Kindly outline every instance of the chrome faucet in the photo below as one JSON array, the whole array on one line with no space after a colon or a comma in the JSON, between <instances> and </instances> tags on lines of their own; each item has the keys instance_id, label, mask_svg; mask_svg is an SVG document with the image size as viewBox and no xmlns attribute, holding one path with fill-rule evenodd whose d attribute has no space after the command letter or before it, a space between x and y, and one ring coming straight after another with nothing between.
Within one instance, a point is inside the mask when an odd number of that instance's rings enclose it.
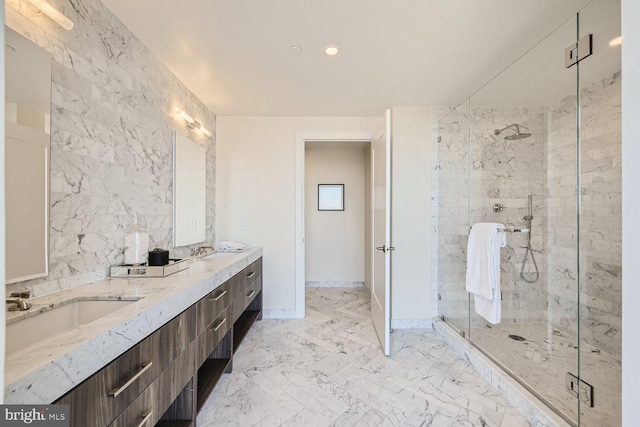
<instances>
[{"instance_id":1,"label":"chrome faucet","mask_svg":"<svg viewBox=\"0 0 640 427\"><path fill-rule=\"evenodd\" d=\"M192 250L192 256L199 257L197 256L202 256L207 254L207 249L209 249L213 252L215 252L215 251L214 247L210 246L201 246L196 249Z\"/></svg>"},{"instance_id":2,"label":"chrome faucet","mask_svg":"<svg viewBox=\"0 0 640 427\"><path fill-rule=\"evenodd\" d=\"M211 249L212 252L215 252L215 249L211 246L200 246L198 249L198 254L200 255L204 255L207 253L207 249Z\"/></svg>"},{"instance_id":3,"label":"chrome faucet","mask_svg":"<svg viewBox=\"0 0 640 427\"><path fill-rule=\"evenodd\" d=\"M10 311L25 311L31 308L31 303L27 300L30 296L30 291L15 293L11 293L10 296L6 298L6 304L16 304L16 306L7 308Z\"/></svg>"}]
</instances>

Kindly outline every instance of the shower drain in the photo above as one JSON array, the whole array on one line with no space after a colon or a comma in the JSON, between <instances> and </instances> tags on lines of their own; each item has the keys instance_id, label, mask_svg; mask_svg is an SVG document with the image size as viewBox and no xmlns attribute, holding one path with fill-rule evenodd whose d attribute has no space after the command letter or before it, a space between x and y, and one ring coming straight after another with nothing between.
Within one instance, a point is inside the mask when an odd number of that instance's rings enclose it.
<instances>
[{"instance_id":1,"label":"shower drain","mask_svg":"<svg viewBox=\"0 0 640 427\"><path fill-rule=\"evenodd\" d=\"M509 335L509 339L510 338L517 341L526 341L526 338L523 337L518 335Z\"/></svg>"}]
</instances>

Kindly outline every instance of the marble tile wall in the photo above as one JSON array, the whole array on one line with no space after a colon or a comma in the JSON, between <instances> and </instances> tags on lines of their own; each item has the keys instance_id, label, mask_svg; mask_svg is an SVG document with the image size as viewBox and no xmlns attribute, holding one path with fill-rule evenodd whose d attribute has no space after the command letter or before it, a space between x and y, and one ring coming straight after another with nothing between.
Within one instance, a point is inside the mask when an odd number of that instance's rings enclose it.
<instances>
[{"instance_id":1,"label":"marble tile wall","mask_svg":"<svg viewBox=\"0 0 640 427\"><path fill-rule=\"evenodd\" d=\"M435 300L438 305L438 314L459 328L464 329L468 318L468 296L464 286L466 266L466 244L469 231L468 198L469 191L468 174L468 138L469 116L468 105L464 104L453 109L447 108L434 108L434 117L438 119L437 138L433 148L432 181L432 258L433 266L432 273L437 293Z\"/></svg>"},{"instance_id":2,"label":"marble tile wall","mask_svg":"<svg viewBox=\"0 0 640 427\"><path fill-rule=\"evenodd\" d=\"M468 224L480 221L502 222L508 225L524 225L523 217L527 211L527 194L534 196L532 243L540 272L540 279L531 285L520 278L520 267L525 253L521 246L526 245L526 235L517 234L507 235L508 246L502 250L503 322L546 321L569 335L577 336L577 302L576 155L575 96L568 96L544 108L502 108L467 106L434 109L434 117L439 118L437 132L440 139L434 145L433 184L432 193L434 238L433 247L434 278L439 296L438 313L463 330L467 320L467 294L464 289ZM621 354L621 74L617 73L582 89L581 206L581 336L585 342L616 357ZM533 135L529 138L510 142L493 135L493 130L516 122ZM506 209L498 215L489 208L495 202L502 202ZM531 271L531 264L527 264L525 271Z\"/></svg>"},{"instance_id":3,"label":"marble tile wall","mask_svg":"<svg viewBox=\"0 0 640 427\"><path fill-rule=\"evenodd\" d=\"M138 40L99 0L52 0L53 4L74 22L74 28L67 32L23 0L6 0L5 7L7 25L52 54L50 271L48 278L8 285L7 292L28 288L36 296L94 281L107 275L109 266L123 262L124 231L131 226L134 213L150 233L150 247L171 248L173 256L184 256L187 249L172 250L172 131L176 129L207 148L207 241L214 242L215 196L215 140L188 129L172 112L181 107L213 132L215 128L215 115Z\"/></svg>"},{"instance_id":4,"label":"marble tile wall","mask_svg":"<svg viewBox=\"0 0 640 427\"><path fill-rule=\"evenodd\" d=\"M479 222L492 222L503 223L507 227L525 227L524 217L528 212L528 195L532 195L534 209L531 236L531 245L538 253L534 253L539 271L539 279L534 283L527 283L520 274L526 251L522 246L526 246L528 236L523 233L507 233L507 247L501 250L502 323L536 322L542 320L545 307L544 288L545 279L544 236L545 215L544 178L545 163L544 159L546 135L543 108L472 106L470 110L471 184L470 194L471 224ZM505 140L505 136L514 134L515 130L510 128L497 135L493 131L513 124L519 124L521 132L531 133L530 138L515 140ZM535 269L529 257L525 266L525 277L533 281ZM502 212L495 213L492 208L493 203L500 203L505 207ZM482 320L472 309L472 320Z\"/></svg>"},{"instance_id":5,"label":"marble tile wall","mask_svg":"<svg viewBox=\"0 0 640 427\"><path fill-rule=\"evenodd\" d=\"M621 74L617 73L583 88L580 93L581 111L581 213L580 217L581 277L580 302L581 340L618 358L621 354L621 241ZM546 111L549 132L547 158L548 162L547 181L549 226L548 235L548 250L549 278L547 287L548 315L551 323L565 332L575 336L577 332L576 263L576 182L575 175L576 159L575 96L568 96L549 106Z\"/></svg>"},{"instance_id":6,"label":"marble tile wall","mask_svg":"<svg viewBox=\"0 0 640 427\"><path fill-rule=\"evenodd\" d=\"M464 105L450 111L443 109L435 109L435 117L442 117L439 121L436 162L433 166L433 222L437 239L433 245L437 273L440 313L459 326L465 324L468 310L467 294L464 288L466 265L466 247L469 231L469 222L500 222L510 226L524 226L523 218L527 211L527 195L534 195L534 217L532 243L535 249L543 251L544 223L544 146L545 136L543 109L475 107ZM542 321L544 309L544 257L536 253L541 276L537 283L529 284L520 278L520 269L525 253L521 246L526 244L526 236L521 234L509 234L507 247L502 251L502 265L503 322ZM516 122L534 135L526 140L505 141L503 136L495 136L493 131ZM504 212L494 213L491 207L495 201L505 205ZM527 262L525 271L531 270L531 264Z\"/></svg>"}]
</instances>

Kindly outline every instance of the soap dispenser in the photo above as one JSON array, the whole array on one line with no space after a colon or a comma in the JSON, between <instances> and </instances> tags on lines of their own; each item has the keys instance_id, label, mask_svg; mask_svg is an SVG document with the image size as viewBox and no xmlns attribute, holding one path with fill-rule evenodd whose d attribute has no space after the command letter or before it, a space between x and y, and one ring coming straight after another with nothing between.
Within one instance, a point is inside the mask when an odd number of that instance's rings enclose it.
<instances>
[{"instance_id":1,"label":"soap dispenser","mask_svg":"<svg viewBox=\"0 0 640 427\"><path fill-rule=\"evenodd\" d=\"M134 214L134 226L125 232L125 239L124 262L128 265L140 265L147 262L149 247L149 234L147 230L139 225L137 214Z\"/></svg>"}]
</instances>

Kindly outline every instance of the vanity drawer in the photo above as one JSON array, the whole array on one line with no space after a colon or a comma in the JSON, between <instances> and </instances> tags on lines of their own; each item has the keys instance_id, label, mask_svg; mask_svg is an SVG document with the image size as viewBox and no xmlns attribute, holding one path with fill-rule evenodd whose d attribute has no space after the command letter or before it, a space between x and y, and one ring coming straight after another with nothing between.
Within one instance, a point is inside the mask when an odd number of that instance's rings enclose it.
<instances>
[{"instance_id":1,"label":"vanity drawer","mask_svg":"<svg viewBox=\"0 0 640 427\"><path fill-rule=\"evenodd\" d=\"M231 309L229 308L221 313L198 338L198 345L196 357L196 366L201 366L228 332L233 324L230 317Z\"/></svg>"},{"instance_id":2,"label":"vanity drawer","mask_svg":"<svg viewBox=\"0 0 640 427\"><path fill-rule=\"evenodd\" d=\"M189 348L171 364L111 423L109 427L151 427L155 425L186 385L195 375L194 355L196 346L194 342Z\"/></svg>"},{"instance_id":3,"label":"vanity drawer","mask_svg":"<svg viewBox=\"0 0 640 427\"><path fill-rule=\"evenodd\" d=\"M262 260L261 258L256 261L241 271L238 275L234 276L237 282L233 283L234 291L232 294L233 298L233 318L234 322L240 317L250 303L259 292L261 288L262 278Z\"/></svg>"},{"instance_id":4,"label":"vanity drawer","mask_svg":"<svg viewBox=\"0 0 640 427\"><path fill-rule=\"evenodd\" d=\"M234 276L232 285L233 287L232 297L234 301L244 295L244 291L251 282L257 280L262 274L262 261L263 260L259 259L243 269L243 270Z\"/></svg>"},{"instance_id":5,"label":"vanity drawer","mask_svg":"<svg viewBox=\"0 0 640 427\"><path fill-rule=\"evenodd\" d=\"M226 282L210 293L197 303L197 336L204 332L219 315L230 305L231 299L231 291L230 287L232 280Z\"/></svg>"},{"instance_id":6,"label":"vanity drawer","mask_svg":"<svg viewBox=\"0 0 640 427\"><path fill-rule=\"evenodd\" d=\"M249 305L258 294L261 290L262 286L262 277L261 275L255 276L255 280L250 281L247 286L245 293L245 307Z\"/></svg>"},{"instance_id":7,"label":"vanity drawer","mask_svg":"<svg viewBox=\"0 0 640 427\"><path fill-rule=\"evenodd\" d=\"M249 266L243 270L246 280L246 287L250 286L252 282L256 282L261 278L262 274L262 259L260 258L254 262Z\"/></svg>"},{"instance_id":8,"label":"vanity drawer","mask_svg":"<svg viewBox=\"0 0 640 427\"><path fill-rule=\"evenodd\" d=\"M109 364L56 402L70 404L71 426L104 426L108 424L132 402L180 353L184 352L195 338L195 310L191 308L181 314Z\"/></svg>"}]
</instances>

